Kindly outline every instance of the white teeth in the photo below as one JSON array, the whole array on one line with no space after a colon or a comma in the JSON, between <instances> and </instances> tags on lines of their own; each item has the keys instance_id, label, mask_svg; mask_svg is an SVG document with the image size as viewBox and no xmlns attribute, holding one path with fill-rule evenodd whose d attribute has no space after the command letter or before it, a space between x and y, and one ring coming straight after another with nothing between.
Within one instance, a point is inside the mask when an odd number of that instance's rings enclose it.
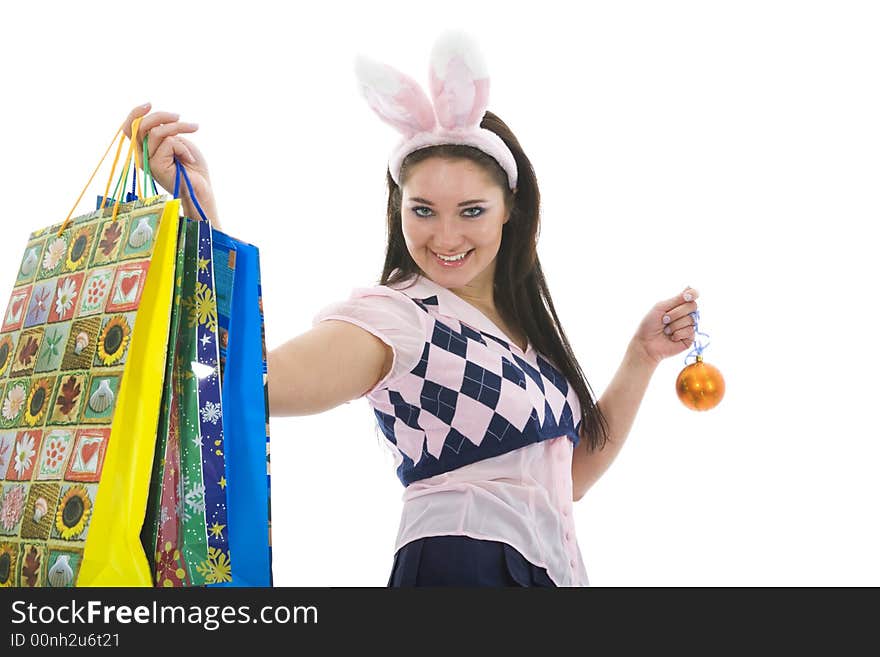
<instances>
[{"instance_id":1,"label":"white teeth","mask_svg":"<svg viewBox=\"0 0 880 657\"><path fill-rule=\"evenodd\" d=\"M450 257L443 256L435 253L439 258L445 261L451 262L460 260L464 258L469 252L469 251Z\"/></svg>"}]
</instances>

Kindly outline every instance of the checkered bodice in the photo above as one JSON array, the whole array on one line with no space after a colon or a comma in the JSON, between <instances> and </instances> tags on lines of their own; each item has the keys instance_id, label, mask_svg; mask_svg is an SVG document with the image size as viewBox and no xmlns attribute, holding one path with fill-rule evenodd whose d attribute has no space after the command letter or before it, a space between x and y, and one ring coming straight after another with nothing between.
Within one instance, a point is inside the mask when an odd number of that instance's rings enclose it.
<instances>
[{"instance_id":1,"label":"checkered bodice","mask_svg":"<svg viewBox=\"0 0 880 657\"><path fill-rule=\"evenodd\" d=\"M392 366L382 379L360 395L370 403L378 424L395 456L394 469L405 487L401 520L395 550L421 537L453 534L508 543L534 564L545 565L557 586L588 585L572 522L572 458L581 425L581 407L576 393L558 369L529 345L523 350L469 300L423 275L414 275L394 284L355 288L348 299L328 305L313 317L313 325L326 320L342 320L366 330L393 349Z\"/></svg>"},{"instance_id":2,"label":"checkered bodice","mask_svg":"<svg viewBox=\"0 0 880 657\"><path fill-rule=\"evenodd\" d=\"M400 452L397 474L404 485L535 443L565 435L578 445L581 409L576 393L559 370L529 346L524 353L518 346L478 327L498 330L484 315L465 302L452 300L452 293L442 288L442 294L410 299L427 315L425 339L421 359L409 372L395 378L390 386L373 390L368 397L384 435ZM466 315L477 328L450 316L455 309Z\"/></svg>"}]
</instances>

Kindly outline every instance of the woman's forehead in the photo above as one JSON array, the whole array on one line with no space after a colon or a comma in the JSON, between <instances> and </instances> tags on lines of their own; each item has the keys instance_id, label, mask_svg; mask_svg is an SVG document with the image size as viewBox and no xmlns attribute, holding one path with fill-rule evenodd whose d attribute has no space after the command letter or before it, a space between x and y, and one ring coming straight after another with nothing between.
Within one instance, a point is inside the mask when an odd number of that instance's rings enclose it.
<instances>
[{"instance_id":1,"label":"woman's forehead","mask_svg":"<svg viewBox=\"0 0 880 657\"><path fill-rule=\"evenodd\" d=\"M467 159L454 159L431 157L411 167L409 171L402 189L403 195L407 197L419 197L434 201L454 200L460 198L485 198L489 195L500 196L503 192L488 173L479 165Z\"/></svg>"}]
</instances>

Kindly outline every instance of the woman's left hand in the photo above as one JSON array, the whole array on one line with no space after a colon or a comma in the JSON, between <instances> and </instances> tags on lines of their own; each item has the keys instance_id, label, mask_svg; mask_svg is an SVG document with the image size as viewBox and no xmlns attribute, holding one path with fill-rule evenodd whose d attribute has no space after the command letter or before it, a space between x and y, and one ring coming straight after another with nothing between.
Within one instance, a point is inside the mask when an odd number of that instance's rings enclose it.
<instances>
[{"instance_id":1,"label":"woman's left hand","mask_svg":"<svg viewBox=\"0 0 880 657\"><path fill-rule=\"evenodd\" d=\"M694 319L689 313L696 311L698 293L695 289L688 287L683 292L672 298L657 303L642 321L632 340L632 346L638 349L650 362L657 364L665 358L676 355L690 348L694 342Z\"/></svg>"}]
</instances>

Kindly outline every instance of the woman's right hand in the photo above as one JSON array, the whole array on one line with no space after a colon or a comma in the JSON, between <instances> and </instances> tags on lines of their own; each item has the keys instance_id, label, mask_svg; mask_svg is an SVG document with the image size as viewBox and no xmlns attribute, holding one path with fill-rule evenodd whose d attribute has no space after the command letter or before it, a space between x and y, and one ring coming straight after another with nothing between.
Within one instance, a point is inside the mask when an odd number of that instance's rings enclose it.
<instances>
[{"instance_id":1,"label":"woman's right hand","mask_svg":"<svg viewBox=\"0 0 880 657\"><path fill-rule=\"evenodd\" d=\"M207 162L195 144L180 135L195 132L198 128L198 124L179 121L179 114L167 112L148 113L151 107L150 102L133 109L125 120L123 126L126 136L130 138L133 120L143 116L138 131L136 147L141 147L145 135L148 135L148 154L151 173L154 179L167 191L173 190L176 174L175 157L184 165L200 205L214 227L220 229L214 196L208 172ZM198 212L191 200L185 184L181 182L181 197L185 216L198 218Z\"/></svg>"}]
</instances>

